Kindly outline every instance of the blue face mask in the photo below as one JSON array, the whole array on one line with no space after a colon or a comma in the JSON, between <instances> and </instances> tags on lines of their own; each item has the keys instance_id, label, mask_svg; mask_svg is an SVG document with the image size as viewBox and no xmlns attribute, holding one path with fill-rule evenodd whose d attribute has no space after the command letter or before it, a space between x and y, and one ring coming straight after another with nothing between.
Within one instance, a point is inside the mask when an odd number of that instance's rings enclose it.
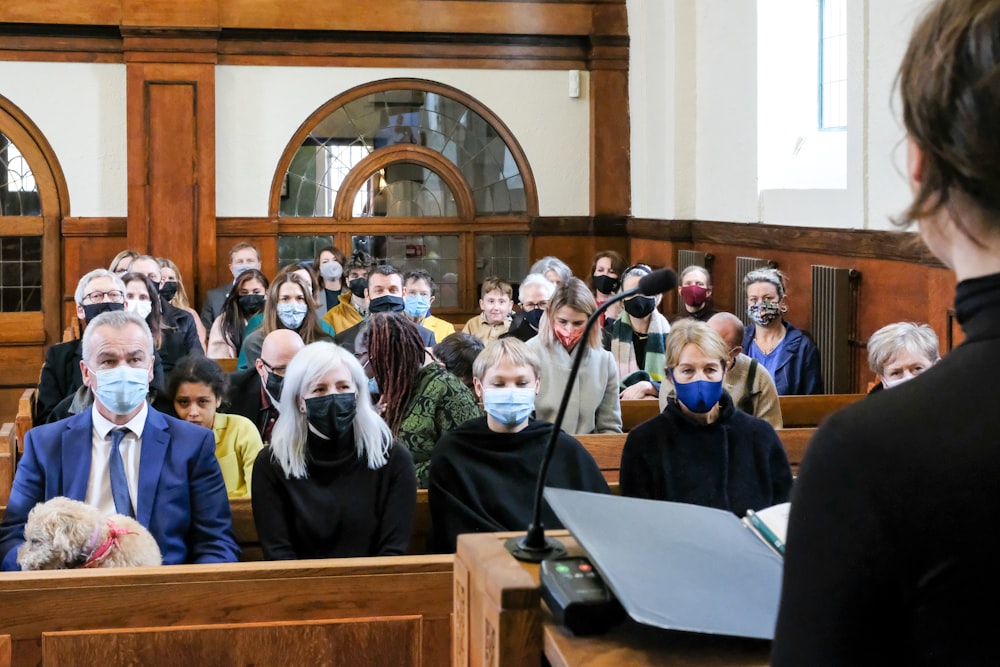
<instances>
[{"instance_id":1,"label":"blue face mask","mask_svg":"<svg viewBox=\"0 0 1000 667\"><path fill-rule=\"evenodd\" d=\"M286 328L296 330L301 326L307 312L308 306L305 304L289 303L291 304L277 304L277 314L279 319Z\"/></svg>"},{"instance_id":2,"label":"blue face mask","mask_svg":"<svg viewBox=\"0 0 1000 667\"><path fill-rule=\"evenodd\" d=\"M514 427L526 421L534 410L535 388L488 388L483 390L483 401L486 414L507 427Z\"/></svg>"},{"instance_id":3,"label":"blue face mask","mask_svg":"<svg viewBox=\"0 0 1000 667\"><path fill-rule=\"evenodd\" d=\"M423 295L407 295L404 299L404 311L407 316L416 319L424 319L430 311L430 299Z\"/></svg>"},{"instance_id":4,"label":"blue face mask","mask_svg":"<svg viewBox=\"0 0 1000 667\"><path fill-rule=\"evenodd\" d=\"M149 373L149 368L136 368L128 366L118 366L114 368L94 371L98 386L93 390L97 399L112 412L117 415L127 415L140 406L147 396L149 389L148 381Z\"/></svg>"},{"instance_id":5,"label":"blue face mask","mask_svg":"<svg viewBox=\"0 0 1000 667\"><path fill-rule=\"evenodd\" d=\"M371 376L368 380L368 391L372 396L376 396L380 394L379 386L376 379Z\"/></svg>"},{"instance_id":6,"label":"blue face mask","mask_svg":"<svg viewBox=\"0 0 1000 667\"><path fill-rule=\"evenodd\" d=\"M709 412L721 399L723 390L723 380L715 382L704 380L698 380L683 384L674 381L672 370L670 376L673 383L678 401L692 412L701 414Z\"/></svg>"}]
</instances>

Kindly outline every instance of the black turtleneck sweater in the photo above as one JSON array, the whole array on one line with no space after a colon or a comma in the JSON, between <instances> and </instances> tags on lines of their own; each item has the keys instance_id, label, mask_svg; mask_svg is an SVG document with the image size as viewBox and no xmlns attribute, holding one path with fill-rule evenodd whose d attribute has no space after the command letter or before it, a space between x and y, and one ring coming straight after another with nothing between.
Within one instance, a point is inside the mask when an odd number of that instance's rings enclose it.
<instances>
[{"instance_id":1,"label":"black turtleneck sweater","mask_svg":"<svg viewBox=\"0 0 1000 667\"><path fill-rule=\"evenodd\" d=\"M256 458L252 480L252 502L255 523L265 559L272 560L399 555L406 553L411 538L416 502L416 479L411 454L397 442L392 445L387 464L377 470L368 469L367 461L358 458L352 432L336 442L325 441L310 433L307 443L307 478L289 479L278 463L272 459L270 447L265 447Z\"/></svg>"},{"instance_id":2,"label":"black turtleneck sweater","mask_svg":"<svg viewBox=\"0 0 1000 667\"><path fill-rule=\"evenodd\" d=\"M1000 644L995 639L997 613L990 611L1000 595L1000 533L996 525L1000 512L1000 412L993 382L1000 374L1000 274L960 282L956 293L955 310L967 338L924 373L910 381L878 393L829 417L812 439L800 470L789 523L782 599L773 654L773 665L1000 665Z\"/></svg>"},{"instance_id":3,"label":"black turtleneck sweater","mask_svg":"<svg viewBox=\"0 0 1000 667\"><path fill-rule=\"evenodd\" d=\"M728 393L722 393L719 418L711 424L700 424L684 413L675 399L671 399L663 413L630 431L623 449L621 467L621 492L623 496L688 503L732 511L742 517L748 509L759 510L788 500L792 483L790 467L780 440L770 424L736 409Z\"/></svg>"},{"instance_id":4,"label":"black turtleneck sweater","mask_svg":"<svg viewBox=\"0 0 1000 667\"><path fill-rule=\"evenodd\" d=\"M526 428L516 434L490 431L486 416L468 421L443 435L434 449L430 464L428 494L432 520L429 550L433 552L454 552L457 536L462 533L525 530L532 519L537 478L553 424L543 420L531 420ZM548 472L546 486L602 493L608 493L608 485L595 461L582 445L571 436L560 431ZM547 528L562 528L546 502L543 506L542 521Z\"/></svg>"}]
</instances>

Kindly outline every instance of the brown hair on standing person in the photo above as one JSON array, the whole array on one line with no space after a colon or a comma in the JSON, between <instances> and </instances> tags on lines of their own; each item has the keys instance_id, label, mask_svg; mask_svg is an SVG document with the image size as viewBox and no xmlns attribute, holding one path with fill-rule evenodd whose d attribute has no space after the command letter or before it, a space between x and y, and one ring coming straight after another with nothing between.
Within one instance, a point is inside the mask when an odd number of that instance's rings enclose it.
<instances>
[{"instance_id":1,"label":"brown hair on standing person","mask_svg":"<svg viewBox=\"0 0 1000 667\"><path fill-rule=\"evenodd\" d=\"M1000 419L991 382L1000 372L1000 105L1000 0L939 0L930 5L913 32L897 78L907 138L907 174L914 197L905 219L916 222L923 242L958 278L953 308L966 338L939 362L911 380L870 397L827 418L812 439L800 468L788 526L781 601L772 653L772 665L1000 665L1000 645L996 640L996 614L983 607L1000 597L996 565L1000 557L1000 533L994 527L1000 504L995 488L1000 471L996 442Z\"/></svg>"}]
</instances>

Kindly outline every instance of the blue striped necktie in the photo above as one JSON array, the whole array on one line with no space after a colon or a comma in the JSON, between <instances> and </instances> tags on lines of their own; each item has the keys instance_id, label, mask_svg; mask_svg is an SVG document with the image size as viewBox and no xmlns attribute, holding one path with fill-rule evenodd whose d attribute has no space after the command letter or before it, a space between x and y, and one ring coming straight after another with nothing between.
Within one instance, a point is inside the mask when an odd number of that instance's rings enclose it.
<instances>
[{"instance_id":1,"label":"blue striped necktie","mask_svg":"<svg viewBox=\"0 0 1000 667\"><path fill-rule=\"evenodd\" d=\"M109 459L109 470L112 493L117 513L134 518L134 513L130 497L127 479L124 466L120 452L120 444L125 435L130 432L128 428L115 428L110 432L111 444Z\"/></svg>"}]
</instances>

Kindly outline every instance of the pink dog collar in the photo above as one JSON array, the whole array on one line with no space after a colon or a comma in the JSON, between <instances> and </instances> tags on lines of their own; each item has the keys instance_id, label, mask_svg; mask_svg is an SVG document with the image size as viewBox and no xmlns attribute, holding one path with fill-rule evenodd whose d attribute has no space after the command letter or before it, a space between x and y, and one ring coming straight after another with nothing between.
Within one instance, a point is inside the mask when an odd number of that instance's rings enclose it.
<instances>
[{"instance_id":1,"label":"pink dog collar","mask_svg":"<svg viewBox=\"0 0 1000 667\"><path fill-rule=\"evenodd\" d=\"M100 526L96 527L93 535L87 546L88 550L92 550L86 561L80 566L83 568L90 568L97 567L99 564L107 555L113 547L121 548L119 537L130 534L134 534L134 532L124 528L120 528L109 518L107 521L109 532L107 538L99 545L95 547L100 531Z\"/></svg>"}]
</instances>

